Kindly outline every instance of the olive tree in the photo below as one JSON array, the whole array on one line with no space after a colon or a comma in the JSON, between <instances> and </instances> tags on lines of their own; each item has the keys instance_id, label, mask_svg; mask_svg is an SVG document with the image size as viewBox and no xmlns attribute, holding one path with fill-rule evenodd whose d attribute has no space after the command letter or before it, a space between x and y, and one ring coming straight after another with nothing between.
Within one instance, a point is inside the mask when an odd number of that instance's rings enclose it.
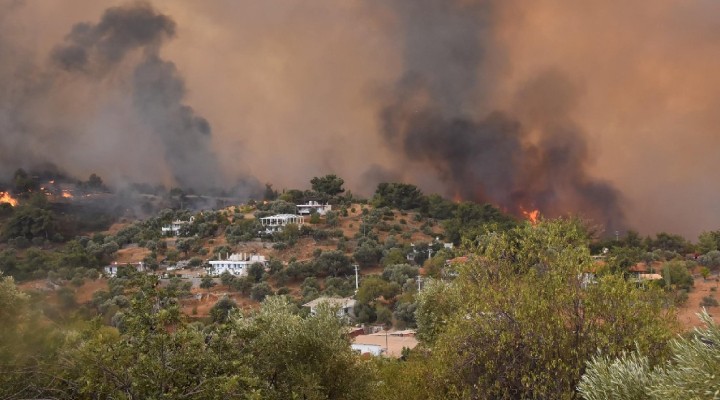
<instances>
[{"instance_id":1,"label":"olive tree","mask_svg":"<svg viewBox=\"0 0 720 400\"><path fill-rule=\"evenodd\" d=\"M450 283L430 282L420 294L416 315L420 339L433 351L425 360L433 365L431 378L419 383L426 385L429 397L510 398L575 398L577 385L585 370L587 361L599 350L608 355L617 355L638 347L654 360L661 357L672 334L673 313L665 308L662 293L656 288L640 289L618 275L608 275L592 280L583 275L594 267L589 251L587 234L579 222L565 220L545 220L534 226L526 224L506 232L487 232L478 239L468 262L459 268L459 277Z\"/></svg>"},{"instance_id":2,"label":"olive tree","mask_svg":"<svg viewBox=\"0 0 720 400\"><path fill-rule=\"evenodd\" d=\"M702 329L696 329L691 336L681 336L671 342L672 357L664 363L655 366L650 358L642 352L633 352L614 357L606 355L593 358L578 387L582 397L588 400L612 399L709 399L718 398L718 388L720 388L720 346L720 329L704 310L700 317L707 326Z\"/></svg>"}]
</instances>

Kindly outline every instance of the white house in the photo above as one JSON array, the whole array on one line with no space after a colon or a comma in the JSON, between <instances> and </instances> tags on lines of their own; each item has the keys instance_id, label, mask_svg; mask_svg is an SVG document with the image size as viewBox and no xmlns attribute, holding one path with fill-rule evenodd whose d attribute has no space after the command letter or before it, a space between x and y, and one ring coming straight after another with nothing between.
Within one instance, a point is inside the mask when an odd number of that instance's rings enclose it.
<instances>
[{"instance_id":1,"label":"white house","mask_svg":"<svg viewBox=\"0 0 720 400\"><path fill-rule=\"evenodd\" d=\"M316 315L319 304L327 304L333 307L337 307L338 309L337 313L336 313L338 317L348 317L353 315L353 309L357 303L356 299L348 298L321 297L303 305L303 307L309 307L311 315Z\"/></svg>"},{"instance_id":2,"label":"white house","mask_svg":"<svg viewBox=\"0 0 720 400\"><path fill-rule=\"evenodd\" d=\"M264 255L253 255L245 253L233 253L224 260L218 254L218 260L209 260L210 266L207 270L209 276L220 276L222 273L227 272L235 276L244 276L248 274L248 269L252 264L259 263L265 266L268 263Z\"/></svg>"},{"instance_id":3,"label":"white house","mask_svg":"<svg viewBox=\"0 0 720 400\"><path fill-rule=\"evenodd\" d=\"M352 349L360 354L371 354L374 356L379 356L385 352L385 348L383 346L375 344L369 344L355 343L350 345Z\"/></svg>"},{"instance_id":4,"label":"white house","mask_svg":"<svg viewBox=\"0 0 720 400\"><path fill-rule=\"evenodd\" d=\"M118 268L133 267L139 272L144 272L145 268L144 263L141 261L134 263L120 263L114 262L110 265L104 267L105 274L109 277L116 277L118 272Z\"/></svg>"},{"instance_id":5,"label":"white house","mask_svg":"<svg viewBox=\"0 0 720 400\"><path fill-rule=\"evenodd\" d=\"M328 204L322 204L316 201L310 201L306 204L302 204L296 205L299 215L310 215L313 211L320 215L324 215L333 208Z\"/></svg>"},{"instance_id":6,"label":"white house","mask_svg":"<svg viewBox=\"0 0 720 400\"><path fill-rule=\"evenodd\" d=\"M264 229L264 233L269 234L282 231L284 227L290 224L294 224L299 226L304 223L304 217L292 214L279 214L267 217L260 218L261 223Z\"/></svg>"},{"instance_id":7,"label":"white house","mask_svg":"<svg viewBox=\"0 0 720 400\"><path fill-rule=\"evenodd\" d=\"M178 236L182 228L186 225L194 222L194 217L190 217L190 221L174 220L171 224L163 226L161 229L163 235L167 235Z\"/></svg>"}]
</instances>

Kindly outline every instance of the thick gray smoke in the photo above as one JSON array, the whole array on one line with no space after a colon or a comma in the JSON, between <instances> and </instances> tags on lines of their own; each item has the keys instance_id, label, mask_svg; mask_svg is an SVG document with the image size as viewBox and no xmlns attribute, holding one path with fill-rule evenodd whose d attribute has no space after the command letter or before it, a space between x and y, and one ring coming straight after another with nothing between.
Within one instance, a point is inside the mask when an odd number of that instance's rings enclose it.
<instances>
[{"instance_id":1,"label":"thick gray smoke","mask_svg":"<svg viewBox=\"0 0 720 400\"><path fill-rule=\"evenodd\" d=\"M32 1L0 0L0 176L7 177L17 168L52 162L78 178L96 172L114 187L126 182L205 187L219 168L244 193L259 180L273 183L275 188L307 188L311 177L331 172L342 176L351 191L370 196L379 181L407 181L425 190L499 204L509 211L537 207L548 216L578 211L617 230L625 210L629 225L645 233L667 230L691 236L720 226L720 205L717 187L708 183L708 171L718 170L720 83L719 23L720 2L675 0L624 2L597 0L570 2L563 0L327 0L299 1L151 0L152 6L117 0ZM212 122L212 136L205 134L206 121Z\"/></svg>"},{"instance_id":2,"label":"thick gray smoke","mask_svg":"<svg viewBox=\"0 0 720 400\"><path fill-rule=\"evenodd\" d=\"M104 14L98 24L81 23L74 26L65 43L54 50L53 59L59 66L71 73L86 73L100 78L112 72L114 66L122 62L129 54L138 49L142 51L141 60L136 66L132 75L133 103L138 114L164 146L164 158L175 180L180 186L198 189L206 189L216 187L221 178L215 157L210 149L211 126L205 118L196 115L192 108L182 103L186 94L185 85L174 64L161 58L158 52L163 41L175 34L175 24L170 18L155 11L150 5L139 3L130 6L109 8Z\"/></svg>"},{"instance_id":3,"label":"thick gray smoke","mask_svg":"<svg viewBox=\"0 0 720 400\"><path fill-rule=\"evenodd\" d=\"M577 211L612 230L623 228L624 222L618 192L609 184L591 178L586 171L589 154L583 132L571 119L570 111L580 95L573 85L556 69L541 72L518 92L511 110L481 110L483 90L489 91L491 84L483 79L483 73L494 68L491 57L502 57L498 50L489 48L488 25L492 20L493 2L479 3L437 0L424 0L415 2L397 2L405 27L405 74L396 86L395 94L381 113L383 132L388 144L402 153L409 160L432 168L446 186L447 194L469 200L491 202L508 211L520 214L525 210L538 209L545 215L555 216Z\"/></svg>"}]
</instances>

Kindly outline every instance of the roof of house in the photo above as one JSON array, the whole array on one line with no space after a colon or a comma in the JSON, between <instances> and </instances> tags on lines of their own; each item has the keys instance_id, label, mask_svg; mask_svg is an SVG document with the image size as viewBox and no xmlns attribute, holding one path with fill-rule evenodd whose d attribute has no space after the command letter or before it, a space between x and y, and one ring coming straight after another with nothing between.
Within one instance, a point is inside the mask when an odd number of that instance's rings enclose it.
<instances>
[{"instance_id":1,"label":"roof of house","mask_svg":"<svg viewBox=\"0 0 720 400\"><path fill-rule=\"evenodd\" d=\"M662 280L663 278L661 274L653 273L643 273L639 274L639 279L644 280Z\"/></svg>"},{"instance_id":2,"label":"roof of house","mask_svg":"<svg viewBox=\"0 0 720 400\"><path fill-rule=\"evenodd\" d=\"M649 272L647 265L643 262L641 262L634 265L629 268L629 272L644 273Z\"/></svg>"},{"instance_id":3,"label":"roof of house","mask_svg":"<svg viewBox=\"0 0 720 400\"><path fill-rule=\"evenodd\" d=\"M371 334L369 335L359 335L353 339L353 343L367 345L379 345L384 348L387 343L387 355L394 357L400 357L402 354L402 349L406 347L411 349L417 346L418 340L413 336L403 336L393 335L393 332L381 332Z\"/></svg>"},{"instance_id":4,"label":"roof of house","mask_svg":"<svg viewBox=\"0 0 720 400\"><path fill-rule=\"evenodd\" d=\"M343 308L356 305L357 300L350 298L323 297L320 297L303 305L303 307L308 307L312 308L316 307L320 304L324 303L328 304L332 306L339 306Z\"/></svg>"},{"instance_id":5,"label":"roof of house","mask_svg":"<svg viewBox=\"0 0 720 400\"><path fill-rule=\"evenodd\" d=\"M262 219L270 219L272 218L277 219L296 218L300 218L302 217L294 214L275 214L277 215L272 215L267 217L259 218Z\"/></svg>"}]
</instances>

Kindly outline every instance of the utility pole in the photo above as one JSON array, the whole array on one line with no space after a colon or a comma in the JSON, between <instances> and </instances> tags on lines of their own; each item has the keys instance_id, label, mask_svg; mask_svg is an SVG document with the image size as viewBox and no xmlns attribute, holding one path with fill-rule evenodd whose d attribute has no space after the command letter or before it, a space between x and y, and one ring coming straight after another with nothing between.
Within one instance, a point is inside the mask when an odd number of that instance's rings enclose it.
<instances>
[{"instance_id":1,"label":"utility pole","mask_svg":"<svg viewBox=\"0 0 720 400\"><path fill-rule=\"evenodd\" d=\"M418 287L418 292L420 292L421 288L422 277L419 274L417 279Z\"/></svg>"},{"instance_id":2,"label":"utility pole","mask_svg":"<svg viewBox=\"0 0 720 400\"><path fill-rule=\"evenodd\" d=\"M353 264L353 265L355 272L355 284L356 288L355 290L355 294L357 294L359 287L359 279L358 270L359 272L358 266L359 268L358 264Z\"/></svg>"}]
</instances>

